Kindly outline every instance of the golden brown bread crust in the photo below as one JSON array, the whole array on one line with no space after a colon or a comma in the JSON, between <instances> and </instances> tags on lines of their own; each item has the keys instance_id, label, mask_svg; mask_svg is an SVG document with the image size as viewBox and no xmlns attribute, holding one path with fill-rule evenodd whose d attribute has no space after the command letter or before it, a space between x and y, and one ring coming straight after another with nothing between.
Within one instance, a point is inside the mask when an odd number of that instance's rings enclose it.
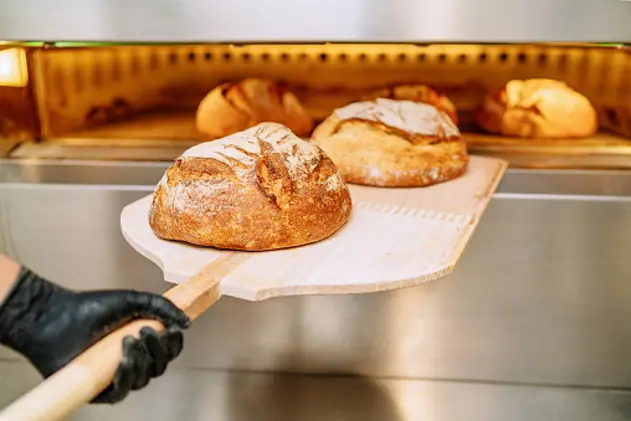
<instances>
[{"instance_id":1,"label":"golden brown bread crust","mask_svg":"<svg viewBox=\"0 0 631 421\"><path fill-rule=\"evenodd\" d=\"M464 173L468 162L466 145L458 129L447 114L430 105L418 102L406 101L398 101L379 98L373 101L357 102L337 110L320 124L314 131L312 138L332 159L347 182L374 186L397 187L416 187L427 186L455 178Z\"/></svg>"},{"instance_id":2,"label":"golden brown bread crust","mask_svg":"<svg viewBox=\"0 0 631 421\"><path fill-rule=\"evenodd\" d=\"M221 138L254 126L262 122L277 122L286 126L299 136L308 136L313 127L313 121L303 108L296 96L292 93L284 90L272 81L263 79L249 78L235 84L227 83L219 86L212 90L199 104L196 115L196 124L197 130L209 139Z\"/></svg>"},{"instance_id":3,"label":"golden brown bread crust","mask_svg":"<svg viewBox=\"0 0 631 421\"><path fill-rule=\"evenodd\" d=\"M440 94L435 90L428 86L420 84L410 84L408 85L400 85L384 88L374 91L362 98L362 100L370 100L378 98L382 98L420 102L431 105L446 113L456 125L458 124L457 109L451 100L444 95Z\"/></svg>"},{"instance_id":4,"label":"golden brown bread crust","mask_svg":"<svg viewBox=\"0 0 631 421\"><path fill-rule=\"evenodd\" d=\"M263 123L247 130L222 139L197 145L185 152L166 172L156 189L149 215L150 226L158 237L169 240L178 240L197 245L237 250L259 251L298 246L327 238L347 222L352 208L349 190L332 161L315 145L298 138L285 127L276 123Z\"/></svg>"},{"instance_id":5,"label":"golden brown bread crust","mask_svg":"<svg viewBox=\"0 0 631 421\"><path fill-rule=\"evenodd\" d=\"M597 113L587 98L572 89L563 82L547 79L530 79L526 80L512 80L503 87L487 95L476 115L476 122L486 131L503 135L527 138L576 138L589 136L595 133L598 128Z\"/></svg>"}]
</instances>

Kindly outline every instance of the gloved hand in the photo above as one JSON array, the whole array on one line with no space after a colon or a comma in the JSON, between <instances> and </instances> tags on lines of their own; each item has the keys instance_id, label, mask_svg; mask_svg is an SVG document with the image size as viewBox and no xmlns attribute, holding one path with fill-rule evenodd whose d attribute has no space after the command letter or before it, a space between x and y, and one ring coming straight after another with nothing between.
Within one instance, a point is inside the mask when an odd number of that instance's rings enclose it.
<instances>
[{"instance_id":1,"label":"gloved hand","mask_svg":"<svg viewBox=\"0 0 631 421\"><path fill-rule=\"evenodd\" d=\"M117 290L86 292L75 292L56 285L38 276L23 266L12 290L0 307L0 342L25 356L45 377L50 376L103 337L133 319L140 318L158 319L167 329L159 334L151 328L144 328L138 339L126 337L121 345L123 349L123 358L112 384L95 399L92 403L115 403L125 398L130 390L137 390L147 385L150 379L162 375L168 363L180 354L183 344L182 330L189 326L190 320L183 312L166 299L158 295L127 290Z\"/></svg>"}]
</instances>

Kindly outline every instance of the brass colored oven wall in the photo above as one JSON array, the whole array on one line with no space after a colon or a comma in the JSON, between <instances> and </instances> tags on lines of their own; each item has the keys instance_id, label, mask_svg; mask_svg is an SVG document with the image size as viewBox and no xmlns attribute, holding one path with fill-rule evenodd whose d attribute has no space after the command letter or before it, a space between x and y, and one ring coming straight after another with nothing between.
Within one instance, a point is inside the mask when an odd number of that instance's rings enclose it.
<instances>
[{"instance_id":1,"label":"brass colored oven wall","mask_svg":"<svg viewBox=\"0 0 631 421\"><path fill-rule=\"evenodd\" d=\"M31 141L37 139L40 135L40 127L38 117L37 106L33 90L33 81L31 77L28 83L25 87L17 86L2 86L0 83L0 157L4 156L13 146L22 141Z\"/></svg>"},{"instance_id":2,"label":"brass colored oven wall","mask_svg":"<svg viewBox=\"0 0 631 421\"><path fill-rule=\"evenodd\" d=\"M563 80L590 99L598 109L602 126L625 136L631 136L631 57L626 50L617 48L582 47L575 45L435 45L425 46L389 44L335 44L279 45L168 45L51 49L37 51L32 61L36 71L42 130L45 137L63 136L78 130L125 118L136 113L158 110L183 110L193 112L198 103L207 92L222 82L242 79L249 76L266 77L282 82L297 93L311 114L320 119L332 109L355 99L368 89L399 83L417 82L430 84L445 91L454 101L460 112L463 123L470 122L470 115L487 89L497 87L514 78L546 77ZM172 137L191 138L195 133L183 132Z\"/></svg>"}]
</instances>

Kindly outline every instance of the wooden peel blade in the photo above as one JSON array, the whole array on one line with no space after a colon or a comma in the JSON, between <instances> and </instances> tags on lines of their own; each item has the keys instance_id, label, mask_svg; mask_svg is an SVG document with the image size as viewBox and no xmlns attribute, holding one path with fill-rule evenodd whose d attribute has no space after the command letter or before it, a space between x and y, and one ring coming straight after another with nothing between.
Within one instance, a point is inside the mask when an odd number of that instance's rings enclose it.
<instances>
[{"instance_id":1,"label":"wooden peel blade","mask_svg":"<svg viewBox=\"0 0 631 421\"><path fill-rule=\"evenodd\" d=\"M122 357L122 341L126 335L138 336L142 328L150 327L159 332L165 329L160 322L152 320L137 320L129 323L108 335L76 358L65 367L54 374L0 412L0 421L51 421L64 420L76 410L94 398L112 382ZM166 292L164 296L185 312L192 320L196 319L216 302L221 297L220 282L224 277L248 258L248 254L230 252L215 260L189 279Z\"/></svg>"}]
</instances>

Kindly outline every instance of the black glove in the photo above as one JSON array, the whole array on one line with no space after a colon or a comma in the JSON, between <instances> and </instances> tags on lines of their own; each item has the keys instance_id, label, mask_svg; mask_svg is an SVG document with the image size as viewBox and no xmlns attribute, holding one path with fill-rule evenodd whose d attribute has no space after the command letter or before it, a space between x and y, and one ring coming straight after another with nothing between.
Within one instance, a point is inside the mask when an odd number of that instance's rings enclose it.
<instances>
[{"instance_id":1,"label":"black glove","mask_svg":"<svg viewBox=\"0 0 631 421\"><path fill-rule=\"evenodd\" d=\"M158 295L127 290L119 290L84 292L74 292L51 283L23 267L12 290L0 307L0 342L25 356L45 377L50 376L95 343L117 328L136 318L148 318L160 320L167 329L159 334L148 327L141 331L140 338L126 337L123 342L123 358L112 384L95 399L92 403L115 403L125 398L130 390L137 390L147 385L150 379L162 375L168 363L180 354L183 344L182 330L190 325L190 319L169 301Z\"/></svg>"}]
</instances>

